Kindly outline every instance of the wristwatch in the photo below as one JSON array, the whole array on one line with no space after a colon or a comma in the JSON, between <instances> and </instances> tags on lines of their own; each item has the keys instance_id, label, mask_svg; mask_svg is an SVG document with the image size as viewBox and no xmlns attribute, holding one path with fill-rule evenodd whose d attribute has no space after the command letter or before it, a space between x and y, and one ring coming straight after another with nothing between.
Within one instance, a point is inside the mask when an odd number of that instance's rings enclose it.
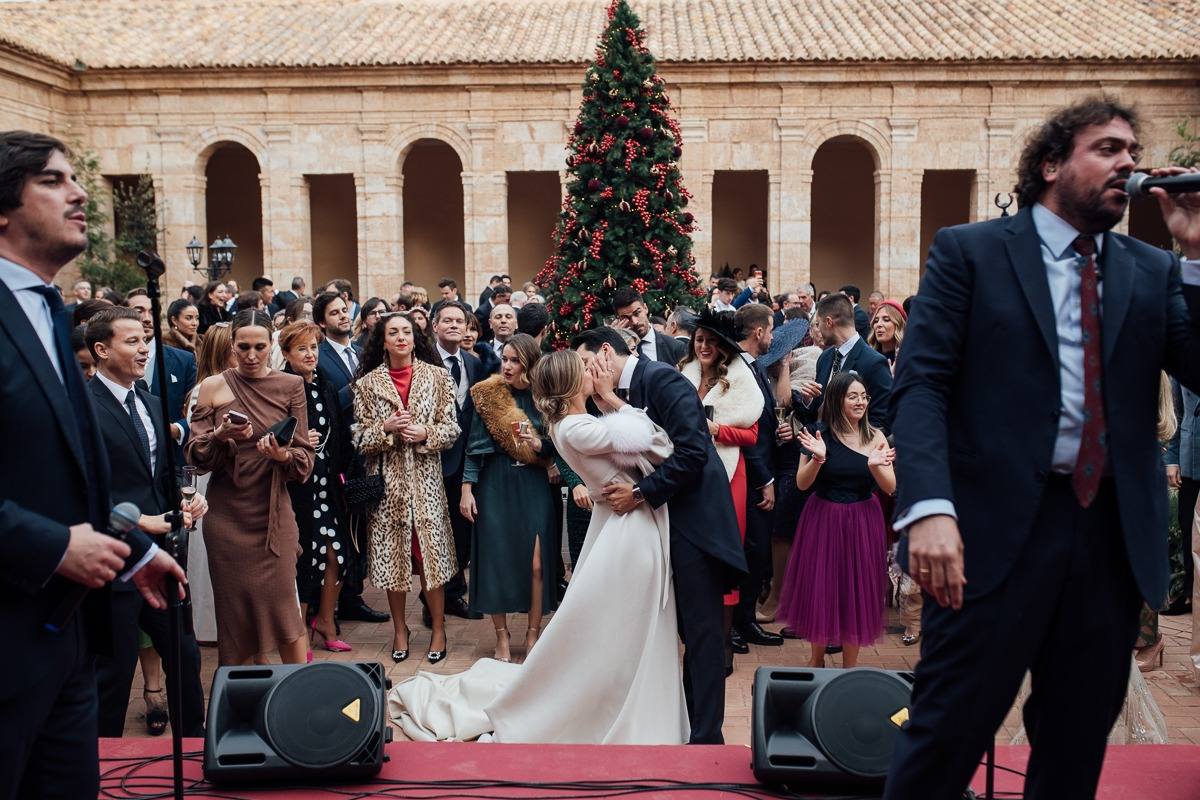
<instances>
[{"instance_id":1,"label":"wristwatch","mask_svg":"<svg viewBox=\"0 0 1200 800\"><path fill-rule=\"evenodd\" d=\"M632 496L636 503L641 503L645 501L645 500L641 487L635 484L632 489Z\"/></svg>"}]
</instances>

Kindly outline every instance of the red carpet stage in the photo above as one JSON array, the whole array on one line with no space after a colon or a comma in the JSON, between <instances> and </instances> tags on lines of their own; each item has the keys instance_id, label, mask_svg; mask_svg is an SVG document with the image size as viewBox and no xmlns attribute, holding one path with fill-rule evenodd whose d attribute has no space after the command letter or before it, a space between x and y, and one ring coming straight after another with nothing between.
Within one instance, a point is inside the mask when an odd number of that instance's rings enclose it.
<instances>
[{"instance_id":1,"label":"red carpet stage","mask_svg":"<svg viewBox=\"0 0 1200 800\"><path fill-rule=\"evenodd\" d=\"M629 784L661 785L661 791L637 792L638 798L672 798L765 797L771 795L759 792L750 767L750 749L742 746L702 747L574 746L399 742L387 746L389 759L379 777L395 783L360 784L340 788L335 792L314 788L282 790L215 789L195 786L201 777L200 758L202 739L185 739L185 786L191 787L188 797L287 798L383 797L398 798L543 797L547 796L588 798L614 796L621 792L631 794ZM1109 748L1098 796L1102 800L1196 800L1200 795L1200 745L1136 745ZM155 739L102 739L100 743L103 798L143 798L170 791L170 739L166 737ZM999 747L998 764L1018 771L1024 768L1028 751L1026 747ZM1022 778L1001 770L997 775L997 792L1021 792ZM563 786L568 782L602 782L611 786ZM691 784L705 784L710 788L687 790ZM973 785L982 791L982 771ZM553 784L554 788L538 789L530 784Z\"/></svg>"}]
</instances>

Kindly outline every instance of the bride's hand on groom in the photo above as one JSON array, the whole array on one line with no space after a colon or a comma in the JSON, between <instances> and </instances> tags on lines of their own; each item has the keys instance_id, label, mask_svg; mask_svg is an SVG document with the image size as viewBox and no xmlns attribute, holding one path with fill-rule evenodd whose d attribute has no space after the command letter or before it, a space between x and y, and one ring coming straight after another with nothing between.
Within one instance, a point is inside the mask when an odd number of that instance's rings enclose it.
<instances>
[{"instance_id":1,"label":"bride's hand on groom","mask_svg":"<svg viewBox=\"0 0 1200 800\"><path fill-rule=\"evenodd\" d=\"M607 402L615 397L615 389L617 381L617 374L608 354L602 352L595 355L591 360L588 367L593 383L593 397Z\"/></svg>"}]
</instances>

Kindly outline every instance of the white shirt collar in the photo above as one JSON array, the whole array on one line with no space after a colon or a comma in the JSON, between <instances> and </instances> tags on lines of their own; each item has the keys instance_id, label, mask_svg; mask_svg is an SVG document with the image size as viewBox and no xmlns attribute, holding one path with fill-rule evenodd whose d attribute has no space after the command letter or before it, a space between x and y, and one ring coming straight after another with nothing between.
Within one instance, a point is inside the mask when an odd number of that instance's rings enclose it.
<instances>
[{"instance_id":1,"label":"white shirt collar","mask_svg":"<svg viewBox=\"0 0 1200 800\"><path fill-rule=\"evenodd\" d=\"M1073 226L1040 203L1035 203L1031 212L1034 225L1040 239L1050 251L1055 260L1061 260L1074 255L1073 246L1075 239L1081 235ZM1101 252L1103 241L1103 233L1093 235L1096 245L1097 257Z\"/></svg>"},{"instance_id":2,"label":"white shirt collar","mask_svg":"<svg viewBox=\"0 0 1200 800\"><path fill-rule=\"evenodd\" d=\"M103 385L108 388L121 406L125 406L126 399L130 391L133 390L133 385L126 386L122 386L107 376L102 371L98 370L95 373L94 378L100 380Z\"/></svg>"},{"instance_id":3,"label":"white shirt collar","mask_svg":"<svg viewBox=\"0 0 1200 800\"><path fill-rule=\"evenodd\" d=\"M656 340L655 337L656 331L652 326L645 336L641 337L641 341L642 341L654 344Z\"/></svg>"},{"instance_id":4,"label":"white shirt collar","mask_svg":"<svg viewBox=\"0 0 1200 800\"><path fill-rule=\"evenodd\" d=\"M838 351L842 354L843 358L849 355L850 352L859 340L862 337L855 331L843 344L838 347Z\"/></svg>"},{"instance_id":5,"label":"white shirt collar","mask_svg":"<svg viewBox=\"0 0 1200 800\"><path fill-rule=\"evenodd\" d=\"M27 268L21 265L0 257L0 279L12 292L48 285L42 278Z\"/></svg>"},{"instance_id":6,"label":"white shirt collar","mask_svg":"<svg viewBox=\"0 0 1200 800\"><path fill-rule=\"evenodd\" d=\"M633 374L637 366L638 358L637 354L631 354L627 359L620 375L617 388L624 390L628 390L631 385Z\"/></svg>"},{"instance_id":7,"label":"white shirt collar","mask_svg":"<svg viewBox=\"0 0 1200 800\"><path fill-rule=\"evenodd\" d=\"M451 353L444 349L439 342L435 338L435 347L443 363L448 359L454 358L462 361L462 349L461 346L456 353Z\"/></svg>"},{"instance_id":8,"label":"white shirt collar","mask_svg":"<svg viewBox=\"0 0 1200 800\"><path fill-rule=\"evenodd\" d=\"M344 352L352 346L351 344L343 345L327 337L326 340L334 348L336 353L344 359Z\"/></svg>"}]
</instances>

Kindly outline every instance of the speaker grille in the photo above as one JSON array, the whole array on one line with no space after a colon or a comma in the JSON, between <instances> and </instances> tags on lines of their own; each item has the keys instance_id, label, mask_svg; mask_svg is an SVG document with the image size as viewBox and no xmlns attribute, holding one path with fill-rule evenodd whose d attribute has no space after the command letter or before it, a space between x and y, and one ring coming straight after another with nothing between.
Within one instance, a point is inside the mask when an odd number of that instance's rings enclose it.
<instances>
[{"instance_id":1,"label":"speaker grille","mask_svg":"<svg viewBox=\"0 0 1200 800\"><path fill-rule=\"evenodd\" d=\"M380 691L363 672L351 665L327 663L311 665L288 675L271 689L265 701L264 714L266 734L270 744L280 756L298 767L320 769L345 763L361 751L379 728Z\"/></svg>"},{"instance_id":2,"label":"speaker grille","mask_svg":"<svg viewBox=\"0 0 1200 800\"><path fill-rule=\"evenodd\" d=\"M872 670L853 670L833 678L814 693L806 705L809 732L825 755L842 770L857 777L878 779L886 776L899 727L891 720L895 714L910 705L911 688L890 674Z\"/></svg>"}]
</instances>

